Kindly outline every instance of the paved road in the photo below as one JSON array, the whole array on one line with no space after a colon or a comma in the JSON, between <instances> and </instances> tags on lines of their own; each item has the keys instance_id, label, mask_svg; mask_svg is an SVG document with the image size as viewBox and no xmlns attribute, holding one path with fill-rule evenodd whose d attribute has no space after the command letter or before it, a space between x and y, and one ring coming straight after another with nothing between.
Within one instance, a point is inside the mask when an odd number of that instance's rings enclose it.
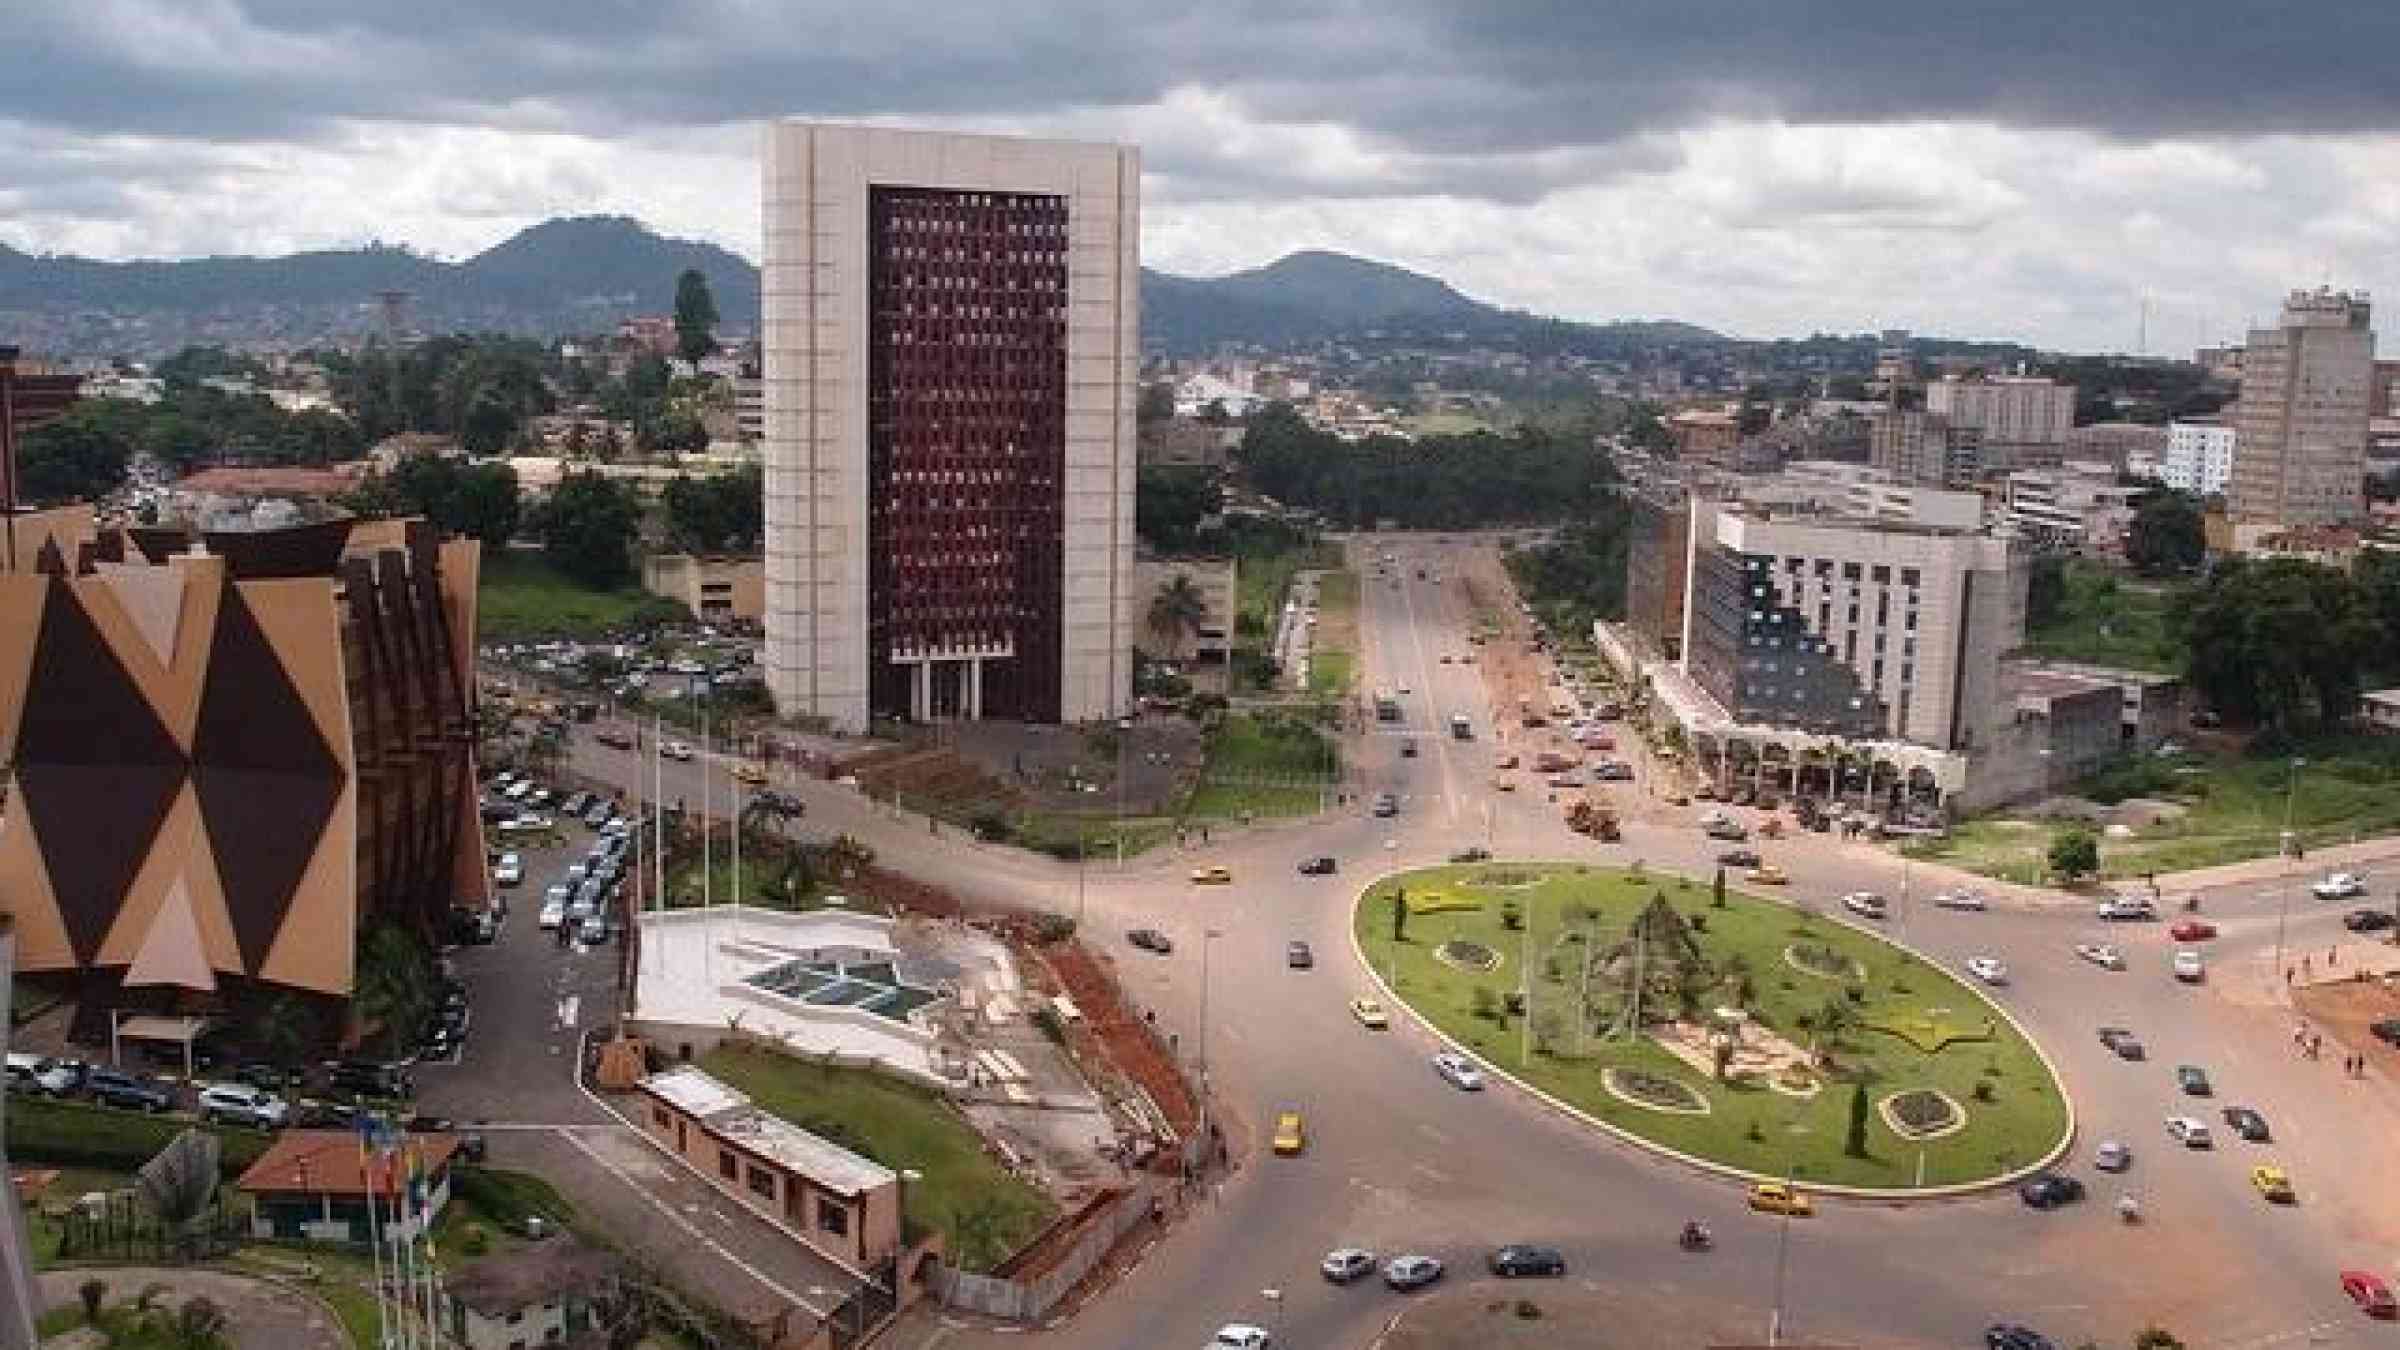
<instances>
[{"instance_id":1,"label":"paved road","mask_svg":"<svg viewBox=\"0 0 2400 1350\"><path fill-rule=\"evenodd\" d=\"M1307 1111L1315 1140L1304 1159L1252 1162L1117 1290L1047 1339L1068 1347L1199 1344L1225 1319L1278 1321L1294 1346L1364 1346L1401 1302L1373 1287L1331 1289L1313 1275L1316 1257L1338 1243L1425 1250L1466 1265L1499 1240L1541 1240L1563 1247L1580 1279L1672 1290L1746 1311L1764 1335L1779 1256L1779 1227L1742 1211L1739 1190L1604 1140L1506 1089L1471 1097L1448 1090L1425 1066L1432 1044L1412 1028L1363 1034L1343 1008L1368 982L1350 963L1345 930L1355 890L1381 870L1436 862L1465 843L1486 842L1502 855L1632 860L1707 875L1717 846L1686 824L1633 819L1621 846L1602 847L1567 833L1541 792L1493 793L1486 785L1502 740L1476 668L1439 661L1468 648L1455 551L1397 537L1401 584L1362 587L1363 684L1407 689L1403 727L1372 726L1356 750L1362 788L1404 797L1397 822L1346 814L1090 871L954 839L827 784L802 785L811 830L851 830L910 872L999 902L1088 913L1087 928L1196 1060L1204 1050L1218 1100L1254 1120L1287 1103ZM2272 940L2273 906L2258 899L2211 899L2213 979L2196 990L2170 980L2160 928L2113 931L2133 965L2120 974L2085 965L2070 948L2100 929L2071 898L1971 915L1924 905L1929 873L1870 847L1812 835L1764 846L1794 876L1789 895L1821 901L1860 887L1902 896L1893 932L1953 968L1971 954L2000 955L2016 974L2000 997L2052 1051L2085 1120L2075 1172L2101 1136L2124 1137L2137 1151L2132 1180L2152 1221L2127 1229L2102 1205L2037 1215L2008 1196L1903 1208L1835 1203L1794 1231L1786 1252L1787 1335L1965 1346L1995 1315L2026 1319L2062 1339L2123 1343L2146 1321L2167 1323L2197 1345L2366 1344L2332 1278L2341 1265L2389 1266L2391 1197L2369 1160L2386 1156L2395 1109L2387 1085L2342 1082L2334 1065L2297 1059L2260 949ZM2173 1064L2207 1064L2224 1102L2244 1100L2268 1114L2280 1140L2270 1151L2228 1140L2212 1154L2181 1154L2165 1142L2162 1117L2191 1105L2174 1093ZM2247 1163L2270 1153L2295 1173L2303 1204L2272 1210L2248 1190ZM2102 1021L2137 1027L2152 1048L2147 1064L2121 1064L2092 1035ZM2309 906L2292 917L2292 940L2323 947L2341 936L2333 907ZM1668 1239L1685 1217L1703 1217L1721 1234L1718 1252L1687 1258ZM1151 959L1112 940L1139 923L1164 928L1178 940L1174 957ZM631 781L630 758L585 743L577 767ZM1310 938L1322 956L1315 972L1287 971L1279 952L1293 937ZM1183 874L1203 861L1233 868L1235 887L1191 888ZM669 765L665 797L698 803L697 766ZM1320 852L1340 859L1338 878L1297 877L1293 861ZM997 1334L942 1328L943 1345L1007 1345ZM1453 742L1441 728L1461 711L1479 728L1474 742ZM1644 1343L1675 1344L1673 1326L1643 1329ZM1421 753L1403 759L1399 738L1414 734ZM1446 583L1415 580L1419 558Z\"/></svg>"}]
</instances>

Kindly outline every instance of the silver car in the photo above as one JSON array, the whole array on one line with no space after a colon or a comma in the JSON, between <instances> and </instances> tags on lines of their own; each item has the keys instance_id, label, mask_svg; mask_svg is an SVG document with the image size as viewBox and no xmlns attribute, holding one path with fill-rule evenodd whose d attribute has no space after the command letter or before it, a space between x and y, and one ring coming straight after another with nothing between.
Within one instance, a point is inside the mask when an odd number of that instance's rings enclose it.
<instances>
[{"instance_id":1,"label":"silver car","mask_svg":"<svg viewBox=\"0 0 2400 1350\"><path fill-rule=\"evenodd\" d=\"M1342 1248L1328 1253L1321 1263L1321 1272L1327 1281L1337 1284L1347 1284L1374 1272L1377 1266L1377 1257L1373 1251L1357 1248Z\"/></svg>"},{"instance_id":2,"label":"silver car","mask_svg":"<svg viewBox=\"0 0 2400 1350\"><path fill-rule=\"evenodd\" d=\"M2098 1147L2094 1156L2094 1165L2098 1170L2110 1172L2123 1172L2130 1168L2132 1156L2129 1146L2120 1140L2106 1139Z\"/></svg>"},{"instance_id":3,"label":"silver car","mask_svg":"<svg viewBox=\"0 0 2400 1350\"><path fill-rule=\"evenodd\" d=\"M1480 1091L1484 1086L1484 1078L1479 1068L1463 1054L1447 1051L1436 1054L1431 1061L1437 1073L1454 1086L1465 1091Z\"/></svg>"}]
</instances>

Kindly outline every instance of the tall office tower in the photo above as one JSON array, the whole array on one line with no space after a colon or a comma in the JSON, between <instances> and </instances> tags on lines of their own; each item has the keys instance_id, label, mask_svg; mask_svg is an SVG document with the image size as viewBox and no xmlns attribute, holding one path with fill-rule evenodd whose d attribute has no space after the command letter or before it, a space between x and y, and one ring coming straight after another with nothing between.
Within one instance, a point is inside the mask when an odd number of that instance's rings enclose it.
<instances>
[{"instance_id":1,"label":"tall office tower","mask_svg":"<svg viewBox=\"0 0 2400 1350\"><path fill-rule=\"evenodd\" d=\"M764 161L763 363L766 461L766 670L779 711L856 733L874 716L1078 721L1119 715L1130 706L1138 314L1139 152L1132 147L786 122L767 128Z\"/></svg>"},{"instance_id":2,"label":"tall office tower","mask_svg":"<svg viewBox=\"0 0 2400 1350\"><path fill-rule=\"evenodd\" d=\"M2244 351L2227 506L2235 519L2289 525L2330 524L2364 518L2363 488L2374 364L2368 295L2320 288L2289 293L2277 328L2252 330Z\"/></svg>"}]
</instances>

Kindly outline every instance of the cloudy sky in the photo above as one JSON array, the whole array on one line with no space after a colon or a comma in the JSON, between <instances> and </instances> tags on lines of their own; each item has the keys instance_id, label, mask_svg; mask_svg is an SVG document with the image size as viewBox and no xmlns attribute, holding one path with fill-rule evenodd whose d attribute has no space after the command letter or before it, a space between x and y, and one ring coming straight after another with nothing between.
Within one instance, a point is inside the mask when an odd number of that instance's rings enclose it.
<instances>
[{"instance_id":1,"label":"cloudy sky","mask_svg":"<svg viewBox=\"0 0 2400 1350\"><path fill-rule=\"evenodd\" d=\"M381 239L463 257L553 213L623 212L757 256L757 120L806 116L1114 139L1145 149L1147 262L1175 272L1222 273L1305 247L1339 248L1429 271L1486 300L1581 318L1675 317L1754 337L1891 326L2094 350L2133 350L2147 295L2149 349L2179 352L2268 318L2286 288L2329 281L2400 296L2400 3L2314 0L2286 7L2210 0L2023 0L2006 7L1869 0L917 0L78 0L10 7L9 70L0 97L0 240L21 248L120 257L284 251Z\"/></svg>"}]
</instances>

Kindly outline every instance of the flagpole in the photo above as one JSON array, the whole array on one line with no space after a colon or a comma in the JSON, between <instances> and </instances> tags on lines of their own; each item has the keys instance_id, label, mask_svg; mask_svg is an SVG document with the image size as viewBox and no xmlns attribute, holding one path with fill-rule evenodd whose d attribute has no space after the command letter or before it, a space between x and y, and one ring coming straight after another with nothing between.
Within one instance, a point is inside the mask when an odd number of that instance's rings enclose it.
<instances>
[{"instance_id":1,"label":"flagpole","mask_svg":"<svg viewBox=\"0 0 2400 1350\"><path fill-rule=\"evenodd\" d=\"M370 1128L354 1128L357 1135L361 1169L366 1192L371 1255L378 1322L378 1350L391 1350L390 1321L384 1281L384 1264L381 1246L381 1234L375 1206L375 1177L372 1154L369 1149Z\"/></svg>"}]
</instances>

